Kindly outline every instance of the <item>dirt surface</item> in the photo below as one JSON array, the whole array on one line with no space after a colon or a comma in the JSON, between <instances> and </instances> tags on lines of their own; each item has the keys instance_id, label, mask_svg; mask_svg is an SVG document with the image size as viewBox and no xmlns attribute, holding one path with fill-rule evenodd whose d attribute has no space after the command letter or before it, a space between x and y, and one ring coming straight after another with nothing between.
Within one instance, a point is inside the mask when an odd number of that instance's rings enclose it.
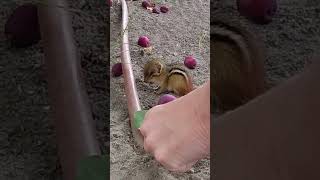
<instances>
[{"instance_id":1,"label":"dirt surface","mask_svg":"<svg viewBox=\"0 0 320 180\"><path fill-rule=\"evenodd\" d=\"M44 63L44 56L41 42L28 48L18 49L11 48L4 38L4 26L7 19L15 8L26 1L0 1L0 113L0 179L20 180L49 179L56 180L61 179L61 172L57 155L57 151L55 137L55 132L51 116L51 108L48 101L46 74ZM97 136L100 142L102 151L107 154L109 129L106 127L109 123L109 95L107 91L108 84L107 83L109 70L107 60L108 55L107 50L105 18L106 16L106 8L105 1L73 0L68 0L69 3L74 10L70 10L74 29L82 67L91 104L94 118L97 123L97 127L98 131Z\"/></svg>"},{"instance_id":2,"label":"dirt surface","mask_svg":"<svg viewBox=\"0 0 320 180\"><path fill-rule=\"evenodd\" d=\"M191 54L195 56L198 62L197 68L189 71L192 75L195 86L203 84L209 78L209 59L210 55L209 42L209 23L210 21L209 0L199 1L183 0L185 1L168 1L165 3L170 9L168 13L164 14L158 14L152 13L141 7L141 1L128 1L129 15L129 29L130 52L132 60L132 64L138 92L142 108L148 109L156 104L159 97L152 88L143 82L143 65L152 57L162 58L165 63L183 63L185 56ZM145 154L138 151L135 147L130 130L127 107L124 89L124 85L123 76L111 79L111 151L111 180L126 179L133 179L140 180L149 179L155 180L164 179L168 180L173 179L209 179L210 174L209 159L203 160L196 164L192 172L181 174L174 174L169 172L157 164L153 158ZM121 23L121 7L119 3L112 7L111 14L111 64L121 61L118 56L120 52L120 48L121 38L119 42ZM152 55L141 56L140 52L141 48L136 44L140 35L145 35L149 37L154 48Z\"/></svg>"},{"instance_id":3,"label":"dirt surface","mask_svg":"<svg viewBox=\"0 0 320 180\"><path fill-rule=\"evenodd\" d=\"M235 0L225 0L223 1L216 1L215 5L212 9L212 11L221 13L227 16L237 17L243 24L253 32L258 35L265 44L267 59L266 65L268 78L270 82L278 84L298 73L302 71L307 59L315 53L320 53L319 49L320 47L320 5L318 1L314 0L301 1L299 0L278 0L278 11L271 24L263 25L257 25L252 23L243 17L239 17L236 6Z\"/></svg>"}]
</instances>

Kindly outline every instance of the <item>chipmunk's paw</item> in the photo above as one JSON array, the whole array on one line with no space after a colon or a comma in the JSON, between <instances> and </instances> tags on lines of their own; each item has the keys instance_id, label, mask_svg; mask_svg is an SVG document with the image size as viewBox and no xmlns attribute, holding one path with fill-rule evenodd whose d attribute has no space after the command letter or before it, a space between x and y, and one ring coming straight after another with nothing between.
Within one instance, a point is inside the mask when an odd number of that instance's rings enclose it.
<instances>
[{"instance_id":1,"label":"chipmunk's paw","mask_svg":"<svg viewBox=\"0 0 320 180\"><path fill-rule=\"evenodd\" d=\"M166 93L167 94L175 94L174 91L170 91L166 89L160 89L156 92L158 95Z\"/></svg>"},{"instance_id":2,"label":"chipmunk's paw","mask_svg":"<svg viewBox=\"0 0 320 180\"><path fill-rule=\"evenodd\" d=\"M160 86L155 84L150 84L149 82L148 86L152 88L150 89L156 90L160 89Z\"/></svg>"},{"instance_id":3,"label":"chipmunk's paw","mask_svg":"<svg viewBox=\"0 0 320 180\"><path fill-rule=\"evenodd\" d=\"M165 92L163 89L158 89L156 92L157 95L159 95Z\"/></svg>"}]
</instances>

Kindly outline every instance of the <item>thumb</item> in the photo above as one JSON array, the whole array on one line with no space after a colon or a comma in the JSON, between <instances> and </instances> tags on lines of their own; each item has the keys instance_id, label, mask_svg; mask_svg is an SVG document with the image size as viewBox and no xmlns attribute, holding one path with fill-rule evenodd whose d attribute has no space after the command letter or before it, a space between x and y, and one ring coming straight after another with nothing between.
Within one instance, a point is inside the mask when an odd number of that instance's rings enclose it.
<instances>
[{"instance_id":1,"label":"thumb","mask_svg":"<svg viewBox=\"0 0 320 180\"><path fill-rule=\"evenodd\" d=\"M186 164L179 166L181 167L176 167L175 168L173 167L167 169L173 172L176 172L183 173L191 169L192 167L197 161L196 161Z\"/></svg>"}]
</instances>

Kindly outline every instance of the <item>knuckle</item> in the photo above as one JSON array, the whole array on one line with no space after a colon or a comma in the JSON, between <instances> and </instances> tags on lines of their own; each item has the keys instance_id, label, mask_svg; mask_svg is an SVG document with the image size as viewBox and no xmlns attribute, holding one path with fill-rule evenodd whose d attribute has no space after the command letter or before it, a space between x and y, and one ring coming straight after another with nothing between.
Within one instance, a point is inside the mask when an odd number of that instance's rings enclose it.
<instances>
[{"instance_id":1,"label":"knuckle","mask_svg":"<svg viewBox=\"0 0 320 180\"><path fill-rule=\"evenodd\" d=\"M164 155L163 157L162 153L156 153L155 156L156 162L157 160L160 164L164 164L165 162Z\"/></svg>"},{"instance_id":2,"label":"knuckle","mask_svg":"<svg viewBox=\"0 0 320 180\"><path fill-rule=\"evenodd\" d=\"M173 164L171 164L170 167L172 170L173 171L180 172L181 170L181 166L175 163Z\"/></svg>"},{"instance_id":3,"label":"knuckle","mask_svg":"<svg viewBox=\"0 0 320 180\"><path fill-rule=\"evenodd\" d=\"M155 154L155 158L157 162L158 161L160 164L165 165L169 164L168 163L168 155L167 157L166 153L159 151L161 152L157 151Z\"/></svg>"},{"instance_id":4,"label":"knuckle","mask_svg":"<svg viewBox=\"0 0 320 180\"><path fill-rule=\"evenodd\" d=\"M144 125L142 125L139 129L140 133L144 136L148 135L147 134L147 130L146 130Z\"/></svg>"},{"instance_id":5,"label":"knuckle","mask_svg":"<svg viewBox=\"0 0 320 180\"><path fill-rule=\"evenodd\" d=\"M179 164L175 163L171 163L170 165L171 166L167 168L171 171L178 172L183 172L187 171L184 169L184 165Z\"/></svg>"},{"instance_id":6,"label":"knuckle","mask_svg":"<svg viewBox=\"0 0 320 180\"><path fill-rule=\"evenodd\" d=\"M147 136L145 140L145 144L150 145L151 145L153 140L149 137L151 136Z\"/></svg>"},{"instance_id":7,"label":"knuckle","mask_svg":"<svg viewBox=\"0 0 320 180\"><path fill-rule=\"evenodd\" d=\"M184 172L184 166L180 163L171 158L169 154L164 151L156 151L154 157L155 155L155 160L158 162L167 169L171 171L180 172Z\"/></svg>"},{"instance_id":8,"label":"knuckle","mask_svg":"<svg viewBox=\"0 0 320 180\"><path fill-rule=\"evenodd\" d=\"M152 143L153 141L150 137L149 135L144 141L144 147L145 151L150 152L152 151L152 147L155 145Z\"/></svg>"}]
</instances>

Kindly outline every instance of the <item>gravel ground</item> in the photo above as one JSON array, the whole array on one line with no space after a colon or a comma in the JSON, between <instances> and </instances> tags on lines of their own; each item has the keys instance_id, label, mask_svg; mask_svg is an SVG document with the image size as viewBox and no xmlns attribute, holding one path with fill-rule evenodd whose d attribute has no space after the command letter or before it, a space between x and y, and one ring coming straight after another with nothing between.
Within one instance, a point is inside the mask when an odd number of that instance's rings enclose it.
<instances>
[{"instance_id":1,"label":"gravel ground","mask_svg":"<svg viewBox=\"0 0 320 180\"><path fill-rule=\"evenodd\" d=\"M305 1L293 0L278 0L279 9L273 20L273 22L267 25L257 25L250 22L246 19L242 17L239 17L239 21L246 25L250 30L257 34L262 39L265 44L267 52L267 59L266 66L268 78L270 81L276 84L280 83L298 73L302 71L306 61L315 53L319 54L320 42L320 5L317 0L309 0ZM212 10L215 12L219 12L228 16L239 16L236 8L236 4L234 0L226 0L224 1L217 1L215 6Z\"/></svg>"}]
</instances>

